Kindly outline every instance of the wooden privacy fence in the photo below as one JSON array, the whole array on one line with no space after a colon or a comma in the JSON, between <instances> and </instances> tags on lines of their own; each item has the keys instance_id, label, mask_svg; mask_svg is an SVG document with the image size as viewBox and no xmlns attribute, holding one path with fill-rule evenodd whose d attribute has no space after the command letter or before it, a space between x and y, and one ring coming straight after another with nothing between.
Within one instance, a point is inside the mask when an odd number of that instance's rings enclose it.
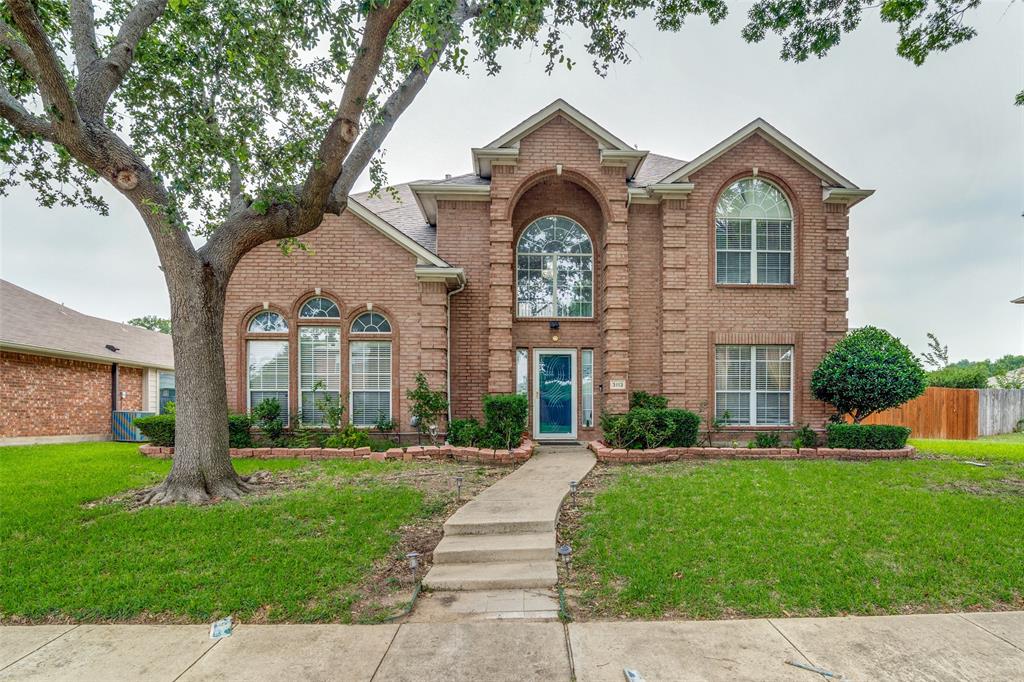
<instances>
[{"instance_id":1,"label":"wooden privacy fence","mask_svg":"<svg viewBox=\"0 0 1024 682\"><path fill-rule=\"evenodd\" d=\"M1024 389L1003 389L994 388L979 390L979 436L985 436L1012 432L1020 421L1024 418Z\"/></svg>"},{"instance_id":2,"label":"wooden privacy fence","mask_svg":"<svg viewBox=\"0 0 1024 682\"><path fill-rule=\"evenodd\" d=\"M928 387L923 395L897 408L874 414L866 418L863 423L901 425L911 428L911 436L919 438L974 439L979 436L979 391L975 389L961 389Z\"/></svg>"}]
</instances>

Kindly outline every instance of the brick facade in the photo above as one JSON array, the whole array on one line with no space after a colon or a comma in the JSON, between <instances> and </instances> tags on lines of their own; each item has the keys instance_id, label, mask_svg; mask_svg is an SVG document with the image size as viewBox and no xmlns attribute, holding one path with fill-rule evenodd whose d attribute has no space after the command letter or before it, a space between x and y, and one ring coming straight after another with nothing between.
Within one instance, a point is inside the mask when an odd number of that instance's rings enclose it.
<instances>
[{"instance_id":1,"label":"brick facade","mask_svg":"<svg viewBox=\"0 0 1024 682\"><path fill-rule=\"evenodd\" d=\"M20 438L66 436L109 436L111 428L111 365L63 358L2 351L0 357L0 435L4 438ZM128 394L119 400L121 410L141 410L143 403L143 369L120 366L118 388Z\"/></svg>"},{"instance_id":2,"label":"brick facade","mask_svg":"<svg viewBox=\"0 0 1024 682\"><path fill-rule=\"evenodd\" d=\"M485 393L515 391L516 349L531 350L538 348L594 349L595 422L602 411L625 411L630 391L641 390L667 395L672 405L700 411L714 405L714 351L717 344L782 344L794 346L793 425L822 426L830 410L810 396L809 376L824 354L847 330L848 205L825 202L823 178L763 134L753 132L686 177L692 190L632 202L624 164L609 163L598 140L564 115L556 115L518 138L514 154L493 161L486 200L439 196L436 202L436 255L465 274L464 288L416 279L416 256L355 215L327 216L322 226L304 238L311 251L284 257L272 243L260 247L242 259L229 285L225 332L229 397L235 410L246 408L245 327L250 316L265 307L283 313L291 324L291 413L297 411L297 307L318 287L342 307L342 359L348 358L348 321L368 304L388 315L394 327L393 405L403 430L408 428L409 406L405 396L417 371L424 371L434 387L444 387L450 360L452 413L457 417L480 416L480 399ZM737 179L754 175L772 182L785 193L794 211L792 285L721 285L715 283L715 205L722 191ZM586 229L594 246L594 316L586 319L560 319L557 331L548 326L553 320L517 317L515 287L515 244L522 231L536 218L554 214L570 217ZM596 439L599 430L579 427L577 438ZM342 393L347 396L347 360L342 362Z\"/></svg>"}]
</instances>

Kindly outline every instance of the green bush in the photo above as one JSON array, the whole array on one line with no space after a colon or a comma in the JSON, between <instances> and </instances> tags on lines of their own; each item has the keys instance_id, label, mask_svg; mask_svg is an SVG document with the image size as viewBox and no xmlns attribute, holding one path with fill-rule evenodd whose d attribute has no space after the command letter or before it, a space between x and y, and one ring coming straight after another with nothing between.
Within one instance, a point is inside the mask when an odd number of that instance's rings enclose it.
<instances>
[{"instance_id":1,"label":"green bush","mask_svg":"<svg viewBox=\"0 0 1024 682\"><path fill-rule=\"evenodd\" d=\"M251 418L258 429L274 444L278 444L281 440L284 429L284 424L280 417L282 408L278 400L271 398L266 398L251 409Z\"/></svg>"},{"instance_id":2,"label":"green bush","mask_svg":"<svg viewBox=\"0 0 1024 682\"><path fill-rule=\"evenodd\" d=\"M826 355L812 375L811 388L815 397L834 406L840 414L848 415L858 423L872 413L896 407L922 394L925 388L925 374L918 359L904 344L884 330L868 326L853 331L835 345Z\"/></svg>"},{"instance_id":3,"label":"green bush","mask_svg":"<svg viewBox=\"0 0 1024 682\"><path fill-rule=\"evenodd\" d=\"M445 392L431 390L424 374L419 372L415 378L416 388L407 391L407 396L411 403L411 412L420 433L428 434L433 445L435 440L438 426L442 417L448 411L448 400Z\"/></svg>"},{"instance_id":4,"label":"green bush","mask_svg":"<svg viewBox=\"0 0 1024 682\"><path fill-rule=\"evenodd\" d=\"M885 425L845 424L827 424L827 436L828 446L834 448L892 450L904 447L912 429L903 426Z\"/></svg>"},{"instance_id":5,"label":"green bush","mask_svg":"<svg viewBox=\"0 0 1024 682\"><path fill-rule=\"evenodd\" d=\"M335 434L327 438L323 447L332 448L353 448L372 447L373 440L367 431L358 428L350 424L342 428Z\"/></svg>"},{"instance_id":6,"label":"green bush","mask_svg":"<svg viewBox=\"0 0 1024 682\"><path fill-rule=\"evenodd\" d=\"M817 447L818 441L818 433L812 429L809 425L806 424L795 431L792 443L793 447L799 450L805 448L813 448Z\"/></svg>"},{"instance_id":7,"label":"green bush","mask_svg":"<svg viewBox=\"0 0 1024 682\"><path fill-rule=\"evenodd\" d=\"M517 447L521 440L523 432L527 430L528 412L528 404L526 395L514 394L492 394L483 396L483 410L485 418L484 434L480 441L480 446L498 449L511 449Z\"/></svg>"},{"instance_id":8,"label":"green bush","mask_svg":"<svg viewBox=\"0 0 1024 682\"><path fill-rule=\"evenodd\" d=\"M779 433L756 433L753 440L748 443L748 448L777 448L781 447L781 439Z\"/></svg>"},{"instance_id":9,"label":"green bush","mask_svg":"<svg viewBox=\"0 0 1024 682\"><path fill-rule=\"evenodd\" d=\"M698 415L682 409L665 409L635 408L624 414L601 414L601 425L605 442L613 448L640 449L648 449L660 447L692 447L697 442L700 419Z\"/></svg>"},{"instance_id":10,"label":"green bush","mask_svg":"<svg viewBox=\"0 0 1024 682\"><path fill-rule=\"evenodd\" d=\"M629 407L630 410L637 409L667 409L668 405L668 399L662 396L654 395L644 391L636 391L630 394Z\"/></svg>"},{"instance_id":11,"label":"green bush","mask_svg":"<svg viewBox=\"0 0 1024 682\"><path fill-rule=\"evenodd\" d=\"M228 417L229 441L229 447L234 448L249 448L253 447L251 432L252 423L250 417L244 414L230 414Z\"/></svg>"},{"instance_id":12,"label":"green bush","mask_svg":"<svg viewBox=\"0 0 1024 682\"><path fill-rule=\"evenodd\" d=\"M135 418L133 424L149 441L152 445L166 447L174 446L175 424L175 414L162 414Z\"/></svg>"},{"instance_id":13,"label":"green bush","mask_svg":"<svg viewBox=\"0 0 1024 682\"><path fill-rule=\"evenodd\" d=\"M967 367L950 366L927 373L927 385L937 387L970 389L974 388L979 389L987 387L988 376L986 371L981 367Z\"/></svg>"},{"instance_id":14,"label":"green bush","mask_svg":"<svg viewBox=\"0 0 1024 682\"><path fill-rule=\"evenodd\" d=\"M448 429L447 440L449 444L458 447L471 447L476 445L484 434L482 427L476 419L472 418L465 419L453 419L450 424Z\"/></svg>"}]
</instances>

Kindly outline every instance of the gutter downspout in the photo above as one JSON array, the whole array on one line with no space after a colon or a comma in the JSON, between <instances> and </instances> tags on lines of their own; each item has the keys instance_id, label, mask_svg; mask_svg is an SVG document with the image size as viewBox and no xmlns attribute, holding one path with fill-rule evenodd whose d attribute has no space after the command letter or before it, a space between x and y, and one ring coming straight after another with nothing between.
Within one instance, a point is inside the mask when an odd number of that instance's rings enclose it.
<instances>
[{"instance_id":1,"label":"gutter downspout","mask_svg":"<svg viewBox=\"0 0 1024 682\"><path fill-rule=\"evenodd\" d=\"M446 393L448 400L447 421L449 426L452 418L451 373L451 315L452 297L464 290L466 286L465 280L458 288L447 293L446 318Z\"/></svg>"}]
</instances>

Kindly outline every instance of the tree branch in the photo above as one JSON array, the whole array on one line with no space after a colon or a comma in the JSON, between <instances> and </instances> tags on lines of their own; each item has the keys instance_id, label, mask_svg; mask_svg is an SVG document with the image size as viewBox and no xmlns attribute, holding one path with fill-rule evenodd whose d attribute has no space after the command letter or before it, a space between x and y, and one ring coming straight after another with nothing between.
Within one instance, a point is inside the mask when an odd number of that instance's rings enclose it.
<instances>
[{"instance_id":1,"label":"tree branch","mask_svg":"<svg viewBox=\"0 0 1024 682\"><path fill-rule=\"evenodd\" d=\"M78 111L72 98L61 63L34 9L28 0L6 0L15 22L36 60L38 67L38 73L34 75L45 104L53 106L56 110L55 125L66 134L76 135L79 122Z\"/></svg>"},{"instance_id":2,"label":"tree branch","mask_svg":"<svg viewBox=\"0 0 1024 682\"><path fill-rule=\"evenodd\" d=\"M73 45L78 73L83 74L89 66L99 58L96 39L94 6L91 0L71 0L70 5L71 26L73 41Z\"/></svg>"},{"instance_id":3,"label":"tree branch","mask_svg":"<svg viewBox=\"0 0 1024 682\"><path fill-rule=\"evenodd\" d=\"M22 135L26 137L39 137L53 142L54 131L50 122L29 112L17 98L5 87L0 84L0 116L7 121Z\"/></svg>"},{"instance_id":4,"label":"tree branch","mask_svg":"<svg viewBox=\"0 0 1024 682\"><path fill-rule=\"evenodd\" d=\"M0 18L0 46L4 47L15 61L36 81L41 77L38 63L31 49L20 38L16 30Z\"/></svg>"},{"instance_id":5,"label":"tree branch","mask_svg":"<svg viewBox=\"0 0 1024 682\"><path fill-rule=\"evenodd\" d=\"M79 84L76 90L76 97L83 112L90 117L101 118L109 98L121 83L133 62L136 48L143 35L164 12L167 4L167 0L140 0L130 12L122 24L114 44L106 57L96 60L80 75Z\"/></svg>"}]
</instances>

